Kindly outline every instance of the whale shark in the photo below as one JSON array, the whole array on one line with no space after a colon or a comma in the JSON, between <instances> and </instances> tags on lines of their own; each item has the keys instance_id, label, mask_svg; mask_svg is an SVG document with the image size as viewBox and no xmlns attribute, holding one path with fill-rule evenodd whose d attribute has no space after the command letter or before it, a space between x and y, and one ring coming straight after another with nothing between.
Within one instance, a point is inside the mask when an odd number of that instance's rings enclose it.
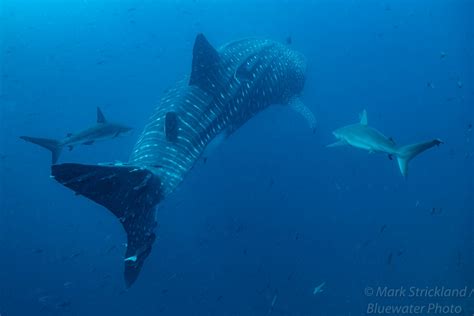
<instances>
[{"instance_id":1,"label":"whale shark","mask_svg":"<svg viewBox=\"0 0 474 316\"><path fill-rule=\"evenodd\" d=\"M56 164L63 148L67 147L71 150L78 145L91 145L100 140L104 140L114 138L133 129L132 128L121 124L107 121L104 115L99 107L97 107L97 121L95 125L76 133L68 133L64 139L60 140L24 136L20 136L21 139L38 145L51 151L52 155L52 164Z\"/></svg>"},{"instance_id":2,"label":"whale shark","mask_svg":"<svg viewBox=\"0 0 474 316\"><path fill-rule=\"evenodd\" d=\"M302 54L290 49L285 45L271 40L250 38L230 42L217 49L212 46L203 34L197 34L193 48L191 73L166 92L146 124L133 149L128 162L93 165L66 163L52 166L52 177L61 184L107 208L119 219L127 235L127 245L124 262L124 277L126 286L130 287L136 280L156 238L155 231L157 224L155 213L156 206L173 192L194 166L214 139L225 139L258 113L273 104L286 106L301 114L313 132L316 127L315 115L300 100L305 81L306 59Z\"/></svg>"},{"instance_id":3,"label":"whale shark","mask_svg":"<svg viewBox=\"0 0 474 316\"><path fill-rule=\"evenodd\" d=\"M392 138L387 137L373 127L368 126L368 119L366 110L364 109L360 116L360 122L342 127L335 130L333 134L338 140L334 143L327 145L327 147L349 146L369 151L369 153L388 153L390 160L395 156L397 160L401 174L406 178L408 174L408 163L416 156L428 149L443 143L440 139L434 139L429 141L403 146L398 146Z\"/></svg>"}]
</instances>

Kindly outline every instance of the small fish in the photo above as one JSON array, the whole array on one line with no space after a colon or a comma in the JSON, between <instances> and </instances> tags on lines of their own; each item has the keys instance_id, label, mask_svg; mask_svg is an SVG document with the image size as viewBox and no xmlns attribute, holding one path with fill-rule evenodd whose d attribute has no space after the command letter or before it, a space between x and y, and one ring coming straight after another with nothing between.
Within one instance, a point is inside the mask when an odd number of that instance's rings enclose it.
<instances>
[{"instance_id":1,"label":"small fish","mask_svg":"<svg viewBox=\"0 0 474 316\"><path fill-rule=\"evenodd\" d=\"M381 232L382 234L387 227L387 225L385 224L381 227L380 232L380 234Z\"/></svg>"},{"instance_id":2,"label":"small fish","mask_svg":"<svg viewBox=\"0 0 474 316\"><path fill-rule=\"evenodd\" d=\"M274 306L276 302L278 295L278 293L275 293L271 303L271 305L267 314L268 315L270 315L272 312L274 308Z\"/></svg>"},{"instance_id":3,"label":"small fish","mask_svg":"<svg viewBox=\"0 0 474 316\"><path fill-rule=\"evenodd\" d=\"M443 50L440 54L440 58L443 59L446 57L446 54Z\"/></svg>"},{"instance_id":4,"label":"small fish","mask_svg":"<svg viewBox=\"0 0 474 316\"><path fill-rule=\"evenodd\" d=\"M290 36L289 35L286 39L286 43L289 45L293 44L292 43L292 37Z\"/></svg>"},{"instance_id":5,"label":"small fish","mask_svg":"<svg viewBox=\"0 0 474 316\"><path fill-rule=\"evenodd\" d=\"M432 215L437 215L442 213L442 208L439 208L433 207L430 212L431 215L434 216Z\"/></svg>"},{"instance_id":6,"label":"small fish","mask_svg":"<svg viewBox=\"0 0 474 316\"><path fill-rule=\"evenodd\" d=\"M324 287L326 283L324 282L323 281L320 285L316 286L313 292L313 295L315 295L319 293L322 293L324 291L323 287Z\"/></svg>"},{"instance_id":7,"label":"small fish","mask_svg":"<svg viewBox=\"0 0 474 316\"><path fill-rule=\"evenodd\" d=\"M463 82L459 80L458 79L457 84L458 88L462 88L463 86Z\"/></svg>"}]
</instances>

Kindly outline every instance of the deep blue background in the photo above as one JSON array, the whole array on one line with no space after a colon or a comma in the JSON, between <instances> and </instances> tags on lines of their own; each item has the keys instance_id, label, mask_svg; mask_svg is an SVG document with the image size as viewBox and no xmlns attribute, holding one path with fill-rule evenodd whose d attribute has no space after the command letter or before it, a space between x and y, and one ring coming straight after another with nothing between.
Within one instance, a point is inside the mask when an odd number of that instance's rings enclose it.
<instances>
[{"instance_id":1,"label":"deep blue background","mask_svg":"<svg viewBox=\"0 0 474 316\"><path fill-rule=\"evenodd\" d=\"M37 1L3 0L0 4L1 81L0 110L0 315L268 315L364 315L370 298L364 296L365 286L473 286L473 156L474 86L474 1L343 1L198 0L192 1ZM132 135L63 153L61 161L89 163L118 160L126 161L134 143L163 91L189 72L193 39L201 31L217 46L242 37L255 36L283 41L291 35L293 48L307 55L309 66L303 100L317 115L319 128L313 135L299 116L283 106L275 106L256 116L224 143L204 165L201 161L174 195L158 207L158 239L137 283L125 293L122 276L125 235L118 221L106 209L72 193L49 178L50 153L18 139L20 135L58 138L94 123L96 106L101 106L107 118L136 127ZM423 154L411 163L408 182L402 178L395 163L382 156L351 149L324 147L333 141L331 130L355 122L361 109L368 109L369 123L402 145L438 137L447 143ZM454 303L472 310L467 299L446 299L440 303ZM314 296L313 288L326 280L325 292ZM269 309L276 294L274 310ZM406 298L394 302L411 303Z\"/></svg>"}]
</instances>

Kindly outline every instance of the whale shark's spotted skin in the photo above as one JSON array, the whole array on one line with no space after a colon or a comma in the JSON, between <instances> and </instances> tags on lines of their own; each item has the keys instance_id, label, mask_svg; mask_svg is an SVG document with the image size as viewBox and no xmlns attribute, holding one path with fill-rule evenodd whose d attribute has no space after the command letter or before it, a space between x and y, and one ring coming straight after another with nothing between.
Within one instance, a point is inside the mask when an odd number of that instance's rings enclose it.
<instances>
[{"instance_id":1,"label":"whale shark's spotted skin","mask_svg":"<svg viewBox=\"0 0 474 316\"><path fill-rule=\"evenodd\" d=\"M285 104L302 90L304 83L305 60L302 56L279 43L268 40L246 39L225 45L217 51L220 58L216 71L210 71L209 76L204 77L199 85L188 85L189 77L182 81L165 95L147 124L134 149L130 159L130 164L145 166L160 166L153 171L160 177L164 196L172 192L199 158L208 143L217 135L221 133L230 134L258 112L273 104ZM166 136L165 119L167 113L175 113L178 121L177 137L175 141L169 141Z\"/></svg>"},{"instance_id":2,"label":"whale shark's spotted skin","mask_svg":"<svg viewBox=\"0 0 474 316\"><path fill-rule=\"evenodd\" d=\"M281 44L270 40L246 39L230 43L216 51L202 35L198 35L194 46L191 74L166 93L145 127L135 146L128 164L98 165L65 164L52 166L52 174L56 180L79 194L87 197L106 207L119 218L127 234L127 248L124 260L125 268L124 276L127 286L133 284L138 276L155 240L155 206L178 186L203 153L207 145L218 135L229 135L257 113L272 104L288 104L307 119L310 126L314 128L315 120L311 112L297 98L304 86L306 65L304 57Z\"/></svg>"}]
</instances>

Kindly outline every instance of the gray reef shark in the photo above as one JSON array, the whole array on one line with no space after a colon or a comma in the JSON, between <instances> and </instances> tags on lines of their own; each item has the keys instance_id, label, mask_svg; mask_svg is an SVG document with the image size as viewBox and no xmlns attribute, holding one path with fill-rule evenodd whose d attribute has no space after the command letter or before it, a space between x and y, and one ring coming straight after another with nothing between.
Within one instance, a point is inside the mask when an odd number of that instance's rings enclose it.
<instances>
[{"instance_id":1,"label":"gray reef shark","mask_svg":"<svg viewBox=\"0 0 474 316\"><path fill-rule=\"evenodd\" d=\"M314 115L298 98L303 89L305 81L306 62L304 56L277 42L263 39L245 39L232 42L215 49L203 35L198 34L194 43L191 74L166 93L150 118L136 144L127 163L88 165L68 163L52 166L52 177L61 184L109 209L121 222L127 235L127 246L124 262L124 276L127 287L131 286L137 278L156 238L154 231L157 224L155 217L155 206L174 191L196 163L212 140L229 136L252 117L272 104L286 105L302 115L314 131L316 121Z\"/></svg>"},{"instance_id":2,"label":"gray reef shark","mask_svg":"<svg viewBox=\"0 0 474 316\"><path fill-rule=\"evenodd\" d=\"M120 124L107 121L99 107L97 107L97 122L95 125L77 133L69 133L64 139L60 140L24 136L20 136L21 139L38 145L51 151L52 155L52 164L56 163L60 155L63 148L67 147L71 150L78 145L93 145L96 141L114 138L133 129L131 128Z\"/></svg>"},{"instance_id":3,"label":"gray reef shark","mask_svg":"<svg viewBox=\"0 0 474 316\"><path fill-rule=\"evenodd\" d=\"M327 146L327 147L350 146L369 151L370 154L375 152L388 154L390 159L396 156L400 171L403 176L407 177L409 161L419 154L428 149L443 143L440 139L435 139L425 142L403 146L397 146L392 138L387 137L374 128L368 126L367 112L364 109L360 117L360 122L342 127L334 131L333 134L338 141Z\"/></svg>"}]
</instances>

